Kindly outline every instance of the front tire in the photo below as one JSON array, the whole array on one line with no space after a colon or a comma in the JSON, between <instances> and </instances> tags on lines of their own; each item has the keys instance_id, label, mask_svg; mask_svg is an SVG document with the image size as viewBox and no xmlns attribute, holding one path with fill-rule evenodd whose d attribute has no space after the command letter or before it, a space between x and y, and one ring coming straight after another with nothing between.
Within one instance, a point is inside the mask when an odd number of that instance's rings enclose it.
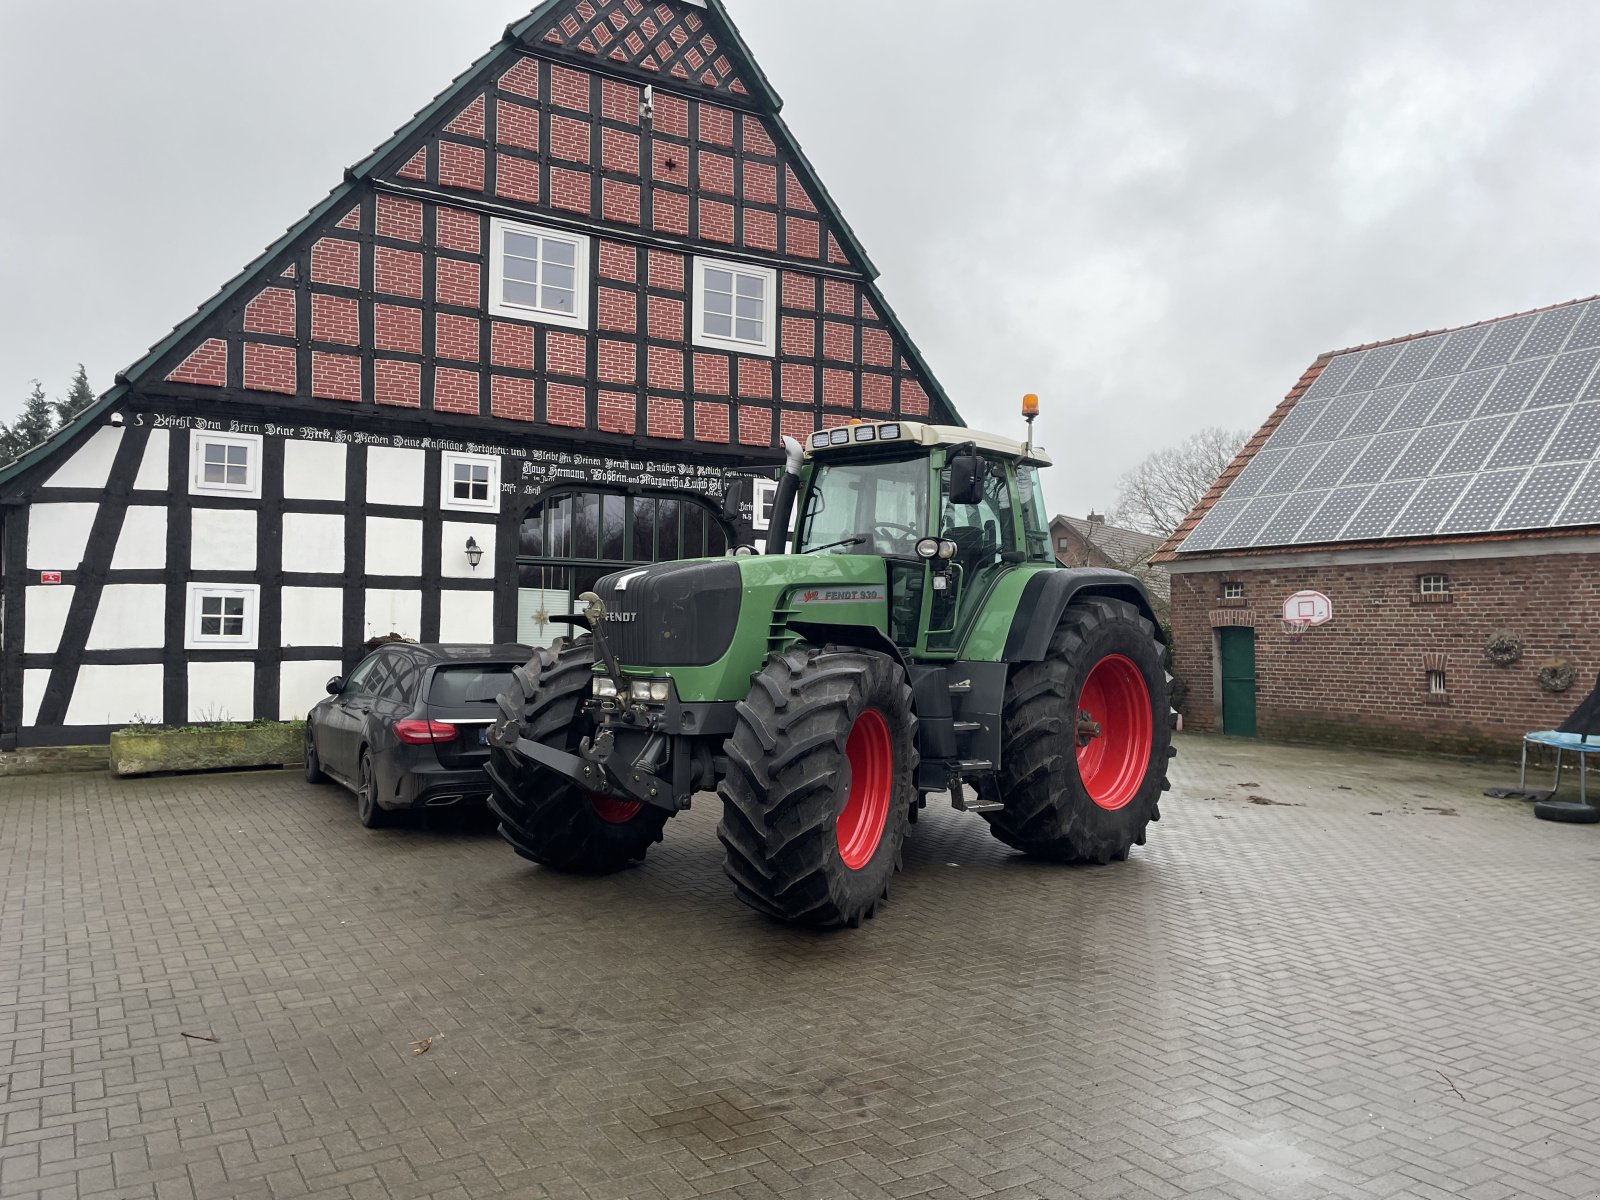
<instances>
[{"instance_id":1,"label":"front tire","mask_svg":"<svg viewBox=\"0 0 1600 1200\"><path fill-rule=\"evenodd\" d=\"M664 824L673 815L658 807L591 793L524 757L515 746L521 737L575 753L582 738L594 734L593 720L582 708L592 689L596 656L592 641L558 639L550 649L539 649L527 665L514 671L515 688L498 699L502 717L490 734L490 808L500 820L500 834L524 859L564 872L609 875L644 857L650 846L662 840Z\"/></svg>"},{"instance_id":2,"label":"front tire","mask_svg":"<svg viewBox=\"0 0 1600 1200\"><path fill-rule=\"evenodd\" d=\"M304 732L304 776L308 784L317 785L329 782L328 776L323 772L315 744L313 729L308 717Z\"/></svg>"},{"instance_id":3,"label":"front tire","mask_svg":"<svg viewBox=\"0 0 1600 1200\"><path fill-rule=\"evenodd\" d=\"M738 707L736 731L725 744L730 769L718 789L725 809L718 832L726 850L725 867L740 900L759 911L784 920L822 927L859 926L887 899L891 876L899 869L910 809L916 803L917 723L904 671L889 656L850 648L797 646L769 660Z\"/></svg>"},{"instance_id":4,"label":"front tire","mask_svg":"<svg viewBox=\"0 0 1600 1200\"><path fill-rule=\"evenodd\" d=\"M1168 682L1154 626L1131 604L1106 597L1091 597L1071 605L1061 619L1044 661L1017 665L1008 683L1002 718L1004 744L998 794L1006 808L984 815L997 839L1027 854L1056 861L1102 863L1126 859L1132 845L1144 843L1147 824L1159 818L1159 797L1169 786L1165 772L1173 752Z\"/></svg>"}]
</instances>

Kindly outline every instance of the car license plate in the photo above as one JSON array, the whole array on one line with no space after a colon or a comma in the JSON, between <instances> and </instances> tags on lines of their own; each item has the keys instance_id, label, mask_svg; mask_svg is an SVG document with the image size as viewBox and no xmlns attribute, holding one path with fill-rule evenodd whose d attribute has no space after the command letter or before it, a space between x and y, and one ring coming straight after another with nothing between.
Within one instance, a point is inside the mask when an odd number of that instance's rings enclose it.
<instances>
[{"instance_id":1,"label":"car license plate","mask_svg":"<svg viewBox=\"0 0 1600 1200\"><path fill-rule=\"evenodd\" d=\"M489 743L489 726L480 727L479 736L479 745L486 747Z\"/></svg>"}]
</instances>

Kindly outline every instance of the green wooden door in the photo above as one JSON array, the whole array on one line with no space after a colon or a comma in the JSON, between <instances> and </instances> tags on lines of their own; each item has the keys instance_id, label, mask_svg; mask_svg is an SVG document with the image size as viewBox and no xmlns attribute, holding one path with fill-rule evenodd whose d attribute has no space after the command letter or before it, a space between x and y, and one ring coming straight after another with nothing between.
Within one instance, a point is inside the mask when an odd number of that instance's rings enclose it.
<instances>
[{"instance_id":1,"label":"green wooden door","mask_svg":"<svg viewBox=\"0 0 1600 1200\"><path fill-rule=\"evenodd\" d=\"M1256 710L1255 630L1242 627L1225 627L1219 630L1222 694L1222 721L1224 734L1253 737L1257 734Z\"/></svg>"}]
</instances>

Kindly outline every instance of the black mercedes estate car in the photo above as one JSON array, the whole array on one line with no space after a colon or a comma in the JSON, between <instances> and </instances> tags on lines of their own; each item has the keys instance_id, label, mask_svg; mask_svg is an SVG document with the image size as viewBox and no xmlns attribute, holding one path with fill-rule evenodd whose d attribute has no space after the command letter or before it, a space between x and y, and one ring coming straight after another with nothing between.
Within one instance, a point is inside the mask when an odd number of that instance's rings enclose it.
<instances>
[{"instance_id":1,"label":"black mercedes estate car","mask_svg":"<svg viewBox=\"0 0 1600 1200\"><path fill-rule=\"evenodd\" d=\"M518 645L483 646L394 643L379 647L346 676L329 681L328 697L314 705L306 720L305 768L307 781L320 784L330 777L356 792L358 818L367 828L381 827L396 810L443 808L485 802L490 786L483 769L488 759L487 732L498 716L496 698L511 687L511 671L531 659L532 649Z\"/></svg>"}]
</instances>

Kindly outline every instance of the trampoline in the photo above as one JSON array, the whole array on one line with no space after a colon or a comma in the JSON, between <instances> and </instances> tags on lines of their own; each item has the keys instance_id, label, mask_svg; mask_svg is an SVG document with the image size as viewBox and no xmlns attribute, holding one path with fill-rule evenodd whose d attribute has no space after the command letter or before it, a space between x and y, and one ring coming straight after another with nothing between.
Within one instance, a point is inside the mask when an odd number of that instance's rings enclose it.
<instances>
[{"instance_id":1,"label":"trampoline","mask_svg":"<svg viewBox=\"0 0 1600 1200\"><path fill-rule=\"evenodd\" d=\"M1526 782L1528 750L1531 744L1554 748L1556 752L1555 776L1551 794L1559 791L1563 768L1563 755L1569 751L1576 756L1578 765L1580 803L1587 805L1586 788L1586 763L1588 756L1600 754L1600 739L1595 739L1586 734L1568 733L1557 731L1541 731L1524 734L1522 745L1521 766L1518 791L1527 794Z\"/></svg>"}]
</instances>

